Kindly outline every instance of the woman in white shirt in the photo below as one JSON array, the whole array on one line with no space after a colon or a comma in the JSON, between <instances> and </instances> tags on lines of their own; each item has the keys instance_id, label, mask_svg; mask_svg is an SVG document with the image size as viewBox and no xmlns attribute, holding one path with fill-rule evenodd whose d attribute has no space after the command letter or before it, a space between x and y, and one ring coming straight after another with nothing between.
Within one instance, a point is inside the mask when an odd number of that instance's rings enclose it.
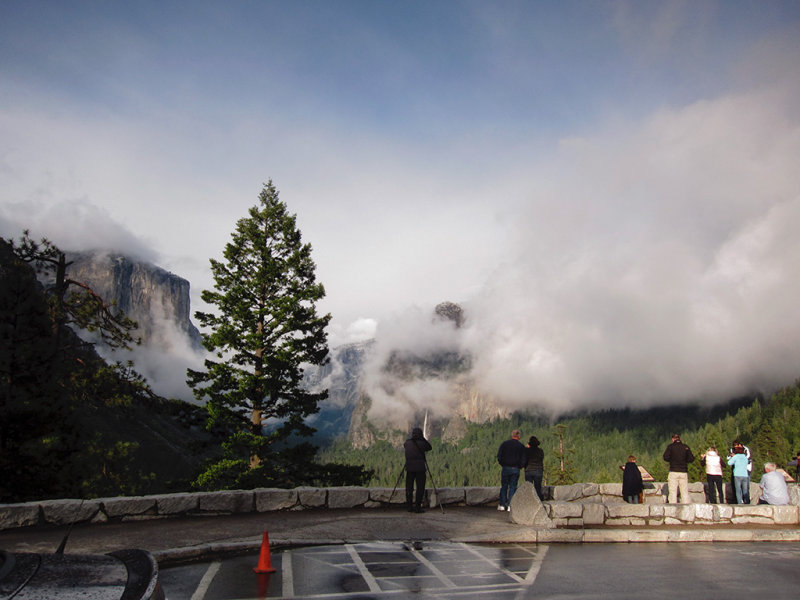
<instances>
[{"instance_id":1,"label":"woman in white shirt","mask_svg":"<svg viewBox=\"0 0 800 600\"><path fill-rule=\"evenodd\" d=\"M707 452L701 455L701 465L705 466L708 488L708 495L711 503L717 504L717 496L719 496L719 502L724 504L723 483L723 475L721 458L716 450L715 446L710 446Z\"/></svg>"}]
</instances>

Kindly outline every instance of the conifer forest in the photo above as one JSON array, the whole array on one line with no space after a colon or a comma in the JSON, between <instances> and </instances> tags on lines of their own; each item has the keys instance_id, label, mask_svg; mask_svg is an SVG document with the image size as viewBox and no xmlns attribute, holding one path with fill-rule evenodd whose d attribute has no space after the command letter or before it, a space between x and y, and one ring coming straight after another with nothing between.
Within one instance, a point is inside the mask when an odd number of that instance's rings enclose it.
<instances>
[{"instance_id":1,"label":"conifer forest","mask_svg":"<svg viewBox=\"0 0 800 600\"><path fill-rule=\"evenodd\" d=\"M545 484L552 485L580 482L621 482L621 468L630 453L658 481L666 481L668 468L662 456L673 432L678 431L697 457L689 469L690 481L703 481L705 477L699 458L712 444L725 457L734 439L739 439L751 449L754 464L753 479L758 482L765 462L774 462L784 469L800 449L800 381L765 398L752 397L709 408L694 406L652 408L644 410L619 409L575 414L561 418L554 422L523 414L514 414L511 419L469 425L466 435L456 443L448 443L436 438L430 440L434 449L428 453L428 463L433 482L437 487L499 485L499 469L496 459L497 448L515 428L522 431L521 441L525 443L531 435L537 436L545 453ZM336 441L320 455L327 461L362 465L375 472L367 485L392 487L397 483L404 464L402 449L382 441L367 449L354 449L346 439ZM726 478L730 475L730 468L725 468Z\"/></svg>"}]
</instances>

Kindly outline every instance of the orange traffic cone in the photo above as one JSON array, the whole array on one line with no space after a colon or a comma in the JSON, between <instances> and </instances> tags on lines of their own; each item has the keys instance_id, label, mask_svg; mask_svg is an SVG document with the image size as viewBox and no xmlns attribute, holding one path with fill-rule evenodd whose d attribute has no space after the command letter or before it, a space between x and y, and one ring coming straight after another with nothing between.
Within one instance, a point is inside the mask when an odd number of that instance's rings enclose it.
<instances>
[{"instance_id":1,"label":"orange traffic cone","mask_svg":"<svg viewBox=\"0 0 800 600\"><path fill-rule=\"evenodd\" d=\"M277 571L272 567L271 560L269 543L268 532L264 530L258 564L254 569L254 572L259 574L272 573Z\"/></svg>"}]
</instances>

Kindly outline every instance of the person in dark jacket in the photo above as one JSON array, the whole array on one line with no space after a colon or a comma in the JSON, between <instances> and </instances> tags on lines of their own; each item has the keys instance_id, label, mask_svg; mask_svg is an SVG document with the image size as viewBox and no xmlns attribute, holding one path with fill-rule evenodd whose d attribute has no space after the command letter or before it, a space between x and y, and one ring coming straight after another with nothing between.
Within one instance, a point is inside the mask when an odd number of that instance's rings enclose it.
<instances>
[{"instance_id":1,"label":"person in dark jacket","mask_svg":"<svg viewBox=\"0 0 800 600\"><path fill-rule=\"evenodd\" d=\"M796 454L796 458L793 462L795 467L795 481L800 484L800 452L799 450Z\"/></svg>"},{"instance_id":2,"label":"person in dark jacket","mask_svg":"<svg viewBox=\"0 0 800 600\"><path fill-rule=\"evenodd\" d=\"M404 443L406 479L406 496L407 508L409 512L423 513L422 502L424 496L426 481L426 452L432 449L430 443L425 439L421 428L415 427L412 431L411 437ZM414 487L416 483L416 498L414 498Z\"/></svg>"},{"instance_id":3,"label":"person in dark jacket","mask_svg":"<svg viewBox=\"0 0 800 600\"><path fill-rule=\"evenodd\" d=\"M530 436L526 449L527 463L525 469L525 481L533 483L537 494L541 501L543 498L542 488L543 474L543 469L544 453L540 446L540 441L534 436Z\"/></svg>"},{"instance_id":4,"label":"person in dark jacket","mask_svg":"<svg viewBox=\"0 0 800 600\"><path fill-rule=\"evenodd\" d=\"M671 504L677 504L678 493L680 490L680 495L681 503L687 504L691 502L688 489L688 463L694 462L694 456L689 446L682 442L679 434L675 433L672 437L672 443L664 450L663 459L669 463L668 486L668 502Z\"/></svg>"},{"instance_id":5,"label":"person in dark jacket","mask_svg":"<svg viewBox=\"0 0 800 600\"><path fill-rule=\"evenodd\" d=\"M519 441L521 435L519 430L514 430L511 435L511 439L505 441L500 445L497 455L497 459L502 468L501 473L501 484L498 510L510 510L509 506L512 498L517 488L520 472L526 465L526 450L524 445Z\"/></svg>"},{"instance_id":6,"label":"person in dark jacket","mask_svg":"<svg viewBox=\"0 0 800 600\"><path fill-rule=\"evenodd\" d=\"M625 501L632 504L639 504L639 497L643 490L643 482L641 472L638 467L635 456L629 454L628 460L623 469L623 474L622 495Z\"/></svg>"}]
</instances>

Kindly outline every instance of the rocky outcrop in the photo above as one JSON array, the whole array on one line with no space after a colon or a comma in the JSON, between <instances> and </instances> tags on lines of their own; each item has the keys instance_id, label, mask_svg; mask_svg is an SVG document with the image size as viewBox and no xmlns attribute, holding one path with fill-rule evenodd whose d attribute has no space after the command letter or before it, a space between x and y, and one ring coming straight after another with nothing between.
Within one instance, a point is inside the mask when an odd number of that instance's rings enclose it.
<instances>
[{"instance_id":1,"label":"rocky outcrop","mask_svg":"<svg viewBox=\"0 0 800 600\"><path fill-rule=\"evenodd\" d=\"M367 356L374 344L372 340L344 345L331 349L329 359L325 365L308 367L305 374L305 383L309 389L327 388L329 392L329 403L341 406L354 406L357 400L358 386L363 370L363 366Z\"/></svg>"},{"instance_id":2,"label":"rocky outcrop","mask_svg":"<svg viewBox=\"0 0 800 600\"><path fill-rule=\"evenodd\" d=\"M188 281L152 264L136 260L117 253L69 253L66 258L71 263L68 268L68 278L87 284L107 302L137 322L139 327L134 336L141 337L143 344L169 351L174 342L173 331L186 337L193 348L200 349L200 333L190 320L190 285Z\"/></svg>"},{"instance_id":3,"label":"rocky outcrop","mask_svg":"<svg viewBox=\"0 0 800 600\"><path fill-rule=\"evenodd\" d=\"M551 528L555 526L541 500L540 500L532 483L524 481L517 489L511 501L510 506L511 520L515 523L523 525L548 528Z\"/></svg>"},{"instance_id":4,"label":"rocky outcrop","mask_svg":"<svg viewBox=\"0 0 800 600\"><path fill-rule=\"evenodd\" d=\"M510 411L502 406L497 399L481 391L470 381L458 383L455 387L457 392L457 400L454 410L454 417L459 417L468 422L481 423L498 419L505 419L510 417Z\"/></svg>"},{"instance_id":5,"label":"rocky outcrop","mask_svg":"<svg viewBox=\"0 0 800 600\"><path fill-rule=\"evenodd\" d=\"M434 350L395 349L387 352L384 347L385 357L372 361L364 359L361 364L371 363L366 382L356 377L348 378L348 384L355 386L356 394L350 393L348 398L355 399L348 435L355 448L367 448L380 439L399 446L412 426L426 426L426 436L438 436L454 444L466 434L468 423L480 423L510 417L510 411L501 405L498 399L478 388L471 375L473 360L471 355L461 350L457 342L450 340L449 344ZM434 308L431 323L431 327L453 326L455 336L468 317L459 305L451 302L443 302ZM412 407L398 415L384 413L380 422L370 419L373 398L376 394L381 397L388 398L398 406ZM419 401L418 389L436 390L436 394Z\"/></svg>"},{"instance_id":6,"label":"rocky outcrop","mask_svg":"<svg viewBox=\"0 0 800 600\"><path fill-rule=\"evenodd\" d=\"M452 381L447 387L447 397L452 408L450 416L446 418L436 417L429 415L427 426L427 434L437 436L450 443L456 443L466 434L469 423L483 423L497 419L504 419L510 417L510 411L500 405L497 399L483 393L470 382L462 381ZM354 448L367 448L380 439L397 446L401 445L412 426L422 426L425 419L425 410L416 411L413 423L376 423L369 420L369 412L371 399L366 392L362 392L357 398L351 417L348 437Z\"/></svg>"},{"instance_id":7,"label":"rocky outcrop","mask_svg":"<svg viewBox=\"0 0 800 600\"><path fill-rule=\"evenodd\" d=\"M464 324L465 316L463 309L456 303L446 301L437 305L434 310L435 315L439 318L443 320L452 322L456 328L460 328Z\"/></svg>"},{"instance_id":8,"label":"rocky outcrop","mask_svg":"<svg viewBox=\"0 0 800 600\"><path fill-rule=\"evenodd\" d=\"M371 341L343 345L331 349L328 362L321 366L309 366L305 372L304 384L308 389L316 391L324 389L328 389L328 398L319 404L319 411L314 417L311 423L317 430L314 440L318 443L346 435L351 426L353 412L358 403L359 383L363 370L363 365L373 344Z\"/></svg>"},{"instance_id":9,"label":"rocky outcrop","mask_svg":"<svg viewBox=\"0 0 800 600\"><path fill-rule=\"evenodd\" d=\"M371 400L366 394L361 394L358 399L353 409L348 432L348 438L354 448L368 448L380 440L385 441L396 447L401 447L407 436L409 430L400 430L394 427L386 426L379 426L369 420L368 416Z\"/></svg>"}]
</instances>

